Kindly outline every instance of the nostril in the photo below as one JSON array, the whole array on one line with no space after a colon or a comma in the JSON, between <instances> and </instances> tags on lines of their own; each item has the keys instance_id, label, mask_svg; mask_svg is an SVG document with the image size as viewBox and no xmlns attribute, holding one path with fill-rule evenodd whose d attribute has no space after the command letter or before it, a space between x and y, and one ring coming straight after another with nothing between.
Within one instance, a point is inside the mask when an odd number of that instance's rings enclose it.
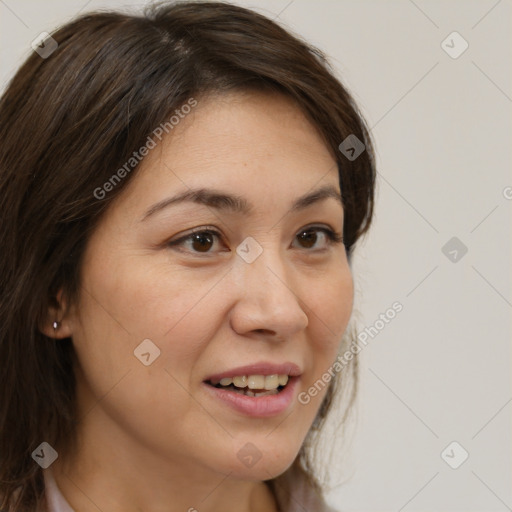
<instances>
[{"instance_id":1,"label":"nostril","mask_svg":"<svg viewBox=\"0 0 512 512\"><path fill-rule=\"evenodd\" d=\"M255 329L254 332L262 334L271 334L271 335L275 334L275 331L270 330L266 329Z\"/></svg>"}]
</instances>

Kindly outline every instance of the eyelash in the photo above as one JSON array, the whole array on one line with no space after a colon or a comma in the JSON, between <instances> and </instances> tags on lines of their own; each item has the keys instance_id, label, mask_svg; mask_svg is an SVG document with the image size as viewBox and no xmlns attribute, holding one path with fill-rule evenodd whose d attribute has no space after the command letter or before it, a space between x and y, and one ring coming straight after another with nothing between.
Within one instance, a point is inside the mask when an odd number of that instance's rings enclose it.
<instances>
[{"instance_id":1,"label":"eyelash","mask_svg":"<svg viewBox=\"0 0 512 512\"><path fill-rule=\"evenodd\" d=\"M220 240L222 239L222 235L215 229L207 227L201 227L193 230L188 234L176 240L169 241L166 245L169 247L178 247L188 240L193 241L193 236L199 234L205 234L212 235ZM327 227L315 226L309 226L301 229L298 234L302 234L304 232L319 231L323 232L327 236L328 246L331 246L343 243L343 235ZM215 254L210 251L203 252L195 251L181 251L183 252L187 252L198 255L204 255ZM303 248L307 252L324 252L325 249L311 249Z\"/></svg>"}]
</instances>

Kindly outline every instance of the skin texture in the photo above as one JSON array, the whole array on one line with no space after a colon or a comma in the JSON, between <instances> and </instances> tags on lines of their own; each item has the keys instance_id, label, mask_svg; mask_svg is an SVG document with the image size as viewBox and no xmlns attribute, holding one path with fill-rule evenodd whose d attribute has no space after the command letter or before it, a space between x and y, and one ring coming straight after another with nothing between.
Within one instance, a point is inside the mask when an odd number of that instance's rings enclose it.
<instances>
[{"instance_id":1,"label":"skin texture","mask_svg":"<svg viewBox=\"0 0 512 512\"><path fill-rule=\"evenodd\" d=\"M89 240L81 273L82 285L79 303L50 311L47 332L53 336L52 320L62 320L55 337L71 337L78 357L79 451L75 454L60 453L52 467L59 489L77 512L136 512L211 511L237 512L278 510L264 480L280 475L291 465L317 413L326 388L304 406L295 397L286 413L270 418L251 418L206 395L203 382L209 375L255 362L294 362L303 370L296 394L306 390L333 364L353 307L353 283L343 244L330 243L321 230L309 245L298 237L300 230L313 224L343 233L343 207L333 198L326 199L298 212L289 212L293 199L329 183L340 191L336 163L313 126L287 97L259 93L238 93L204 98L144 160L130 184L108 210ZM254 207L250 216L190 203L171 206L142 221L143 215L154 203L199 185L244 196ZM213 228L222 235L209 244L183 242L180 248L165 245L198 227ZM137 346L148 337L162 352L150 366L144 366L133 354ZM258 241L264 252L249 265L235 251L248 235ZM242 464L236 454L249 441L261 452L261 459L251 469Z\"/></svg>"}]
</instances>

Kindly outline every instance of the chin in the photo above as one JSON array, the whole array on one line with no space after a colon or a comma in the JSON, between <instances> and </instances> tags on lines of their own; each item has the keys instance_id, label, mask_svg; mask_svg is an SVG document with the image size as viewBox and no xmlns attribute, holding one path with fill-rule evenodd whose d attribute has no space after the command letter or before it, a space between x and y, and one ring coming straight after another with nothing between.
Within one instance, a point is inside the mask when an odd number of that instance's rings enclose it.
<instances>
[{"instance_id":1,"label":"chin","mask_svg":"<svg viewBox=\"0 0 512 512\"><path fill-rule=\"evenodd\" d=\"M260 448L257 448L257 441L253 443L250 441L243 443L226 469L225 475L231 472L231 477L245 480L262 481L274 478L285 472L293 463L301 446L291 446L284 450L283 447L269 446L267 440L267 447L261 449L264 442L264 437L259 443Z\"/></svg>"}]
</instances>

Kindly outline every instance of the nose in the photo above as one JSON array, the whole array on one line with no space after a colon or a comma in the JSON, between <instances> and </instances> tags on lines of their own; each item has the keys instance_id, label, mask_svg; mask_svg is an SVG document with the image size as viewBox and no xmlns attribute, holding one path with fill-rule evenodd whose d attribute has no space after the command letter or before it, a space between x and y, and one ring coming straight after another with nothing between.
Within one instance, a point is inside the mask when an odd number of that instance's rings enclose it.
<instances>
[{"instance_id":1,"label":"nose","mask_svg":"<svg viewBox=\"0 0 512 512\"><path fill-rule=\"evenodd\" d=\"M230 325L238 334L247 336L255 333L264 334L278 340L288 339L307 327L309 321L300 297L290 277L293 269L287 268L280 257L267 248L254 262L248 263L240 259L236 272L236 289L237 299L231 311Z\"/></svg>"}]
</instances>

